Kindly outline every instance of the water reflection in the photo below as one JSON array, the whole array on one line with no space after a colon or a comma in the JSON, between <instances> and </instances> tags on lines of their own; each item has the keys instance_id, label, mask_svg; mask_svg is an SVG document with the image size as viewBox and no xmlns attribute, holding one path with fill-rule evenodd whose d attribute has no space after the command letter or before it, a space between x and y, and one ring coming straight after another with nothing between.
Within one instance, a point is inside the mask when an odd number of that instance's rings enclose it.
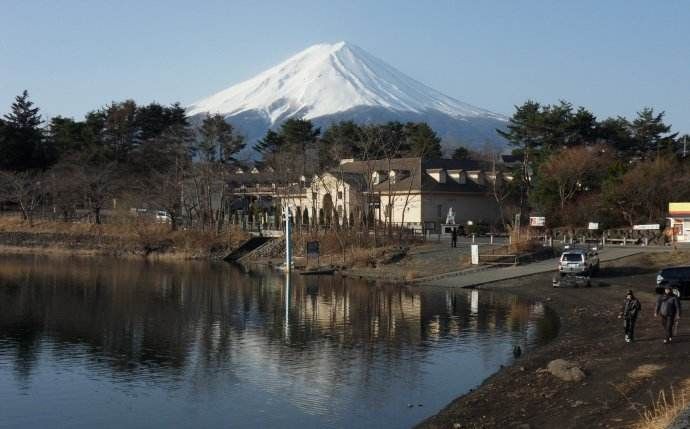
<instances>
[{"instance_id":1,"label":"water reflection","mask_svg":"<svg viewBox=\"0 0 690 429\"><path fill-rule=\"evenodd\" d=\"M336 277L304 277L262 272L243 273L229 266L198 263L171 264L93 259L53 259L34 257L1 257L0 262L0 403L13 405L10 419L0 419L0 426L52 425L63 426L212 426L257 427L291 426L392 427L408 426L434 412L458 394L475 385L509 359L513 345L522 344L524 348L552 337L558 327L542 306L513 297L453 289L426 289L359 282ZM47 405L38 413L32 405L38 400ZM424 403L424 407L407 408L407 403ZM60 390L61 398L50 396Z\"/></svg>"}]
</instances>

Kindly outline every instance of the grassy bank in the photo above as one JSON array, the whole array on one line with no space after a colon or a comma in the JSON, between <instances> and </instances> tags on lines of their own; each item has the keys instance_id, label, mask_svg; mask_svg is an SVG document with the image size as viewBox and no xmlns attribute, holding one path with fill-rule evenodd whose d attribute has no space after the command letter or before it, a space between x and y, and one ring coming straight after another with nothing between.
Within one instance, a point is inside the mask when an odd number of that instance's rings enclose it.
<instances>
[{"instance_id":1,"label":"grassy bank","mask_svg":"<svg viewBox=\"0 0 690 429\"><path fill-rule=\"evenodd\" d=\"M238 230L232 230L220 233L191 230L172 231L169 225L142 221L102 224L59 222L44 220L35 221L30 225L19 217L5 216L0 218L0 251L7 253L36 253L82 255L86 256L95 255L160 259L202 259L221 258L245 239L247 234Z\"/></svg>"}]
</instances>

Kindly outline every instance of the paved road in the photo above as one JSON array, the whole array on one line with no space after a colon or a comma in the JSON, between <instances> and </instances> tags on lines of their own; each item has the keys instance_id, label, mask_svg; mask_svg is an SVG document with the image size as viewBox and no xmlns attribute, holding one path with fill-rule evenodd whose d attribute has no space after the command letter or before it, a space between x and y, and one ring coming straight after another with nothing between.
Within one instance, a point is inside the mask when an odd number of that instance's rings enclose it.
<instances>
[{"instance_id":1,"label":"paved road","mask_svg":"<svg viewBox=\"0 0 690 429\"><path fill-rule=\"evenodd\" d=\"M460 272L445 277L422 282L420 284L427 285L454 287L466 287L475 286L487 283L521 277L553 271L554 273L557 266L558 258L555 258L518 266L502 268L498 268L478 269L474 271ZM660 249L646 248L610 247L599 250L600 261L603 262L614 260L646 251L667 251L670 249L658 248Z\"/></svg>"}]
</instances>

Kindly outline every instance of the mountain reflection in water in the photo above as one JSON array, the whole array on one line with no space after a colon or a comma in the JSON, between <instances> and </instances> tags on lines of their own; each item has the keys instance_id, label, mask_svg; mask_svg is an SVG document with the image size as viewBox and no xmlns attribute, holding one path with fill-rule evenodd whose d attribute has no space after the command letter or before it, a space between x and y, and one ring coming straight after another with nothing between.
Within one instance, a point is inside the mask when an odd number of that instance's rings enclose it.
<instances>
[{"instance_id":1,"label":"mountain reflection in water","mask_svg":"<svg viewBox=\"0 0 690 429\"><path fill-rule=\"evenodd\" d=\"M0 267L0 427L165 427L408 427L436 411L511 360L513 346L520 344L523 349L549 340L558 331L557 319L539 303L529 303L512 296L474 291L379 284L332 276L323 277L293 276L287 285L283 273L247 272L222 264L194 263L153 263L100 258L84 259L2 255Z\"/></svg>"}]
</instances>

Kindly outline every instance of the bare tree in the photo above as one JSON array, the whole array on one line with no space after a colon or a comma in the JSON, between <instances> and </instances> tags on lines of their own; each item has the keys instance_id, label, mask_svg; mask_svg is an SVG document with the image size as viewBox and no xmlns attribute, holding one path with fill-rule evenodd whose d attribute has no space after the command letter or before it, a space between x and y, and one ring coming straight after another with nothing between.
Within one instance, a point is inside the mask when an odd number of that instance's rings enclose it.
<instances>
[{"instance_id":1,"label":"bare tree","mask_svg":"<svg viewBox=\"0 0 690 429\"><path fill-rule=\"evenodd\" d=\"M632 168L604 192L605 202L612 212L623 217L627 223L631 226L637 222L654 222L662 220L665 216L670 201L682 201L690 197L690 189L687 184L690 183L690 170L676 160L662 157L654 160L643 161Z\"/></svg>"},{"instance_id":2,"label":"bare tree","mask_svg":"<svg viewBox=\"0 0 690 429\"><path fill-rule=\"evenodd\" d=\"M90 211L94 217L94 221L97 225L102 223L102 213L116 195L119 186L116 165L113 163L100 166L92 165L84 167L78 171L77 179L81 185L84 195L85 205Z\"/></svg>"},{"instance_id":3,"label":"bare tree","mask_svg":"<svg viewBox=\"0 0 690 429\"><path fill-rule=\"evenodd\" d=\"M15 202L19 207L21 211L23 219L33 225L34 212L40 203L43 192L42 174L36 171L29 170L20 172L8 171L0 171L0 198Z\"/></svg>"},{"instance_id":4,"label":"bare tree","mask_svg":"<svg viewBox=\"0 0 690 429\"><path fill-rule=\"evenodd\" d=\"M228 181L229 173L228 166L221 163L213 162L205 162L195 164L192 170L193 172L190 177L190 189L192 202L191 207L190 214L196 214L202 230L209 230L220 233L223 229L227 215L226 210L230 195L230 189Z\"/></svg>"},{"instance_id":5,"label":"bare tree","mask_svg":"<svg viewBox=\"0 0 690 429\"><path fill-rule=\"evenodd\" d=\"M492 158L492 169L491 192L493 197L496 202L499 213L500 221L504 231L507 231L510 217L506 215L506 206L515 193L515 187L504 174L504 172L497 168L496 161L497 153Z\"/></svg>"},{"instance_id":6,"label":"bare tree","mask_svg":"<svg viewBox=\"0 0 690 429\"><path fill-rule=\"evenodd\" d=\"M578 146L571 148L565 148L553 154L540 166L540 180L550 181L556 189L561 210L565 207L566 203L574 197L576 193L584 188L587 179L600 173L610 162L610 157L602 146Z\"/></svg>"},{"instance_id":7,"label":"bare tree","mask_svg":"<svg viewBox=\"0 0 690 429\"><path fill-rule=\"evenodd\" d=\"M66 222L75 215L77 207L83 204L82 183L81 165L74 161L66 159L60 162L47 171L45 175L46 188L49 195L53 213L60 216Z\"/></svg>"}]
</instances>

